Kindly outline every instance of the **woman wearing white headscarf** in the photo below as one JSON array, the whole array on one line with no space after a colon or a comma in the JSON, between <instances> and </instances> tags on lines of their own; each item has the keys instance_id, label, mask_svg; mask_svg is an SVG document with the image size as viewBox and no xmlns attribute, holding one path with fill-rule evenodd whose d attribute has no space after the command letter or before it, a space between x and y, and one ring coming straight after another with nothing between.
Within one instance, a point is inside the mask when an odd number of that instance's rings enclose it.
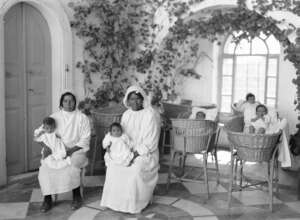
<instances>
[{"instance_id":1,"label":"woman wearing white headscarf","mask_svg":"<svg viewBox=\"0 0 300 220\"><path fill-rule=\"evenodd\" d=\"M133 143L133 147L135 156L130 166L126 167L114 164L109 161L105 161L107 166L106 177L101 202L101 207L107 207L116 211L131 213L139 213L142 209L146 207L152 198L153 191L157 183L158 179L159 159L158 144L160 132L159 125L155 112L151 107L146 95L142 89L136 86L131 86L127 91L123 102L128 109L122 116L121 124L125 132L130 138Z\"/></svg>"}]
</instances>

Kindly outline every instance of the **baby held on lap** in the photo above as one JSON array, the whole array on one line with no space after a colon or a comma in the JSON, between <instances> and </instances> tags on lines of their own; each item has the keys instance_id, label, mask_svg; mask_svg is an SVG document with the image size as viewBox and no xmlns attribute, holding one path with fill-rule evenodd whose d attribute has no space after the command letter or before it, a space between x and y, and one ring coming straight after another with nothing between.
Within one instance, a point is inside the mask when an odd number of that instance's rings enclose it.
<instances>
[{"instance_id":1,"label":"baby held on lap","mask_svg":"<svg viewBox=\"0 0 300 220\"><path fill-rule=\"evenodd\" d=\"M49 168L56 169L60 169L65 167L71 164L71 162L70 157L67 156L65 147L59 135L57 135L55 131L56 129L56 124L55 120L51 117L48 117L44 118L42 126L34 131L34 140L37 142L42 142L48 147L51 149L52 154L51 154L45 158L44 157L44 147L42 150L42 159L41 163L45 163Z\"/></svg>"},{"instance_id":2,"label":"baby held on lap","mask_svg":"<svg viewBox=\"0 0 300 220\"><path fill-rule=\"evenodd\" d=\"M128 136L125 134L123 132L122 126L118 123L116 122L111 124L109 131L105 136L103 140L103 148L107 150L107 152L105 155L105 159L106 163L111 162L117 165L125 166L129 166L134 157L134 153L132 149L132 144Z\"/></svg>"}]
</instances>

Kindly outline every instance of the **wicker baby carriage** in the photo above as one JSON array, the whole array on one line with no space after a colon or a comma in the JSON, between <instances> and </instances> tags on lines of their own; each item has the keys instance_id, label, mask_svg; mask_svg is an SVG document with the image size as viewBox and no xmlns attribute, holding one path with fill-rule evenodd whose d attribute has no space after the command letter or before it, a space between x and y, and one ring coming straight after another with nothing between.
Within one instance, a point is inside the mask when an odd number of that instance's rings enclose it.
<instances>
[{"instance_id":1,"label":"wicker baby carriage","mask_svg":"<svg viewBox=\"0 0 300 220\"><path fill-rule=\"evenodd\" d=\"M243 178L243 162L247 161L252 162L268 162L268 173L267 180L269 188L269 197L270 201L269 206L272 212L273 200L273 184L274 180L278 191L278 163L276 159L279 141L280 137L280 133L270 134L253 134L243 133L241 126L243 123L243 117L237 117L228 122L228 123L225 127L231 147L231 168L229 185L228 206L230 206L232 190L233 186L233 180L236 179L237 172L238 166L238 161L240 164L240 178L239 189L241 190L249 185L242 186ZM251 185L251 186L264 183L266 182L261 182ZM274 176L274 167L275 169L275 179Z\"/></svg>"},{"instance_id":2,"label":"wicker baby carriage","mask_svg":"<svg viewBox=\"0 0 300 220\"><path fill-rule=\"evenodd\" d=\"M110 126L113 122L119 122L121 121L121 117L125 109L123 106L114 106L116 107L112 107L100 109L97 110L92 112L92 116L94 121L95 136L94 137L94 144L93 149L91 149L92 154L91 171L91 175L93 175L95 166L96 158L100 158L99 163L100 161L100 166L104 167L103 162L104 164L103 156L102 141ZM100 148L99 150L97 149Z\"/></svg>"},{"instance_id":3,"label":"wicker baby carriage","mask_svg":"<svg viewBox=\"0 0 300 220\"><path fill-rule=\"evenodd\" d=\"M208 153L210 153L214 156L216 169L217 173L217 182L219 182L219 172L218 168L216 146L215 142L217 138L217 123L213 121L205 120L179 119L171 119L172 123L172 138L171 158L169 167L169 171L167 185L167 191L169 188L171 178L177 179L181 181L187 181L198 182L198 180L192 179L187 179L185 173L184 175L185 162L187 155L194 154L203 154L204 178L207 192L207 196L209 196L209 192L207 170L207 161ZM182 170L182 175L178 176L173 176L172 174L176 156L178 153L179 157L179 163Z\"/></svg>"}]
</instances>

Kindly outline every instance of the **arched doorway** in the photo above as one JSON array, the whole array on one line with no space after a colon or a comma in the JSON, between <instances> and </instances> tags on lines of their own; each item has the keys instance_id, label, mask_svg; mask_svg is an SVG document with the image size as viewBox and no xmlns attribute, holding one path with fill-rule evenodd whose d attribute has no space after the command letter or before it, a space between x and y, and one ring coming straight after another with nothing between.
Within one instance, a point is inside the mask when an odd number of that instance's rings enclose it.
<instances>
[{"instance_id":1,"label":"arched doorway","mask_svg":"<svg viewBox=\"0 0 300 220\"><path fill-rule=\"evenodd\" d=\"M25 171L37 169L39 165L40 153L41 150L39 145L33 142L33 131L41 122L43 117L51 113L51 42L49 28L45 19L38 9L31 5L26 3L18 3L9 9L5 15L4 20L4 40L5 54L4 58L5 62L5 107L6 143L7 174L10 175L21 173Z\"/></svg>"}]
</instances>

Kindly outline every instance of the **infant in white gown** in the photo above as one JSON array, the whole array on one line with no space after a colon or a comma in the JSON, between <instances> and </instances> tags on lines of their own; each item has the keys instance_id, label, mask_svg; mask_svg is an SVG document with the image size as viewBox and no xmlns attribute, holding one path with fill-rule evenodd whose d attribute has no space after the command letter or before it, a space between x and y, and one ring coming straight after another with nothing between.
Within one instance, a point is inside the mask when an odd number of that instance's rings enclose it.
<instances>
[{"instance_id":1,"label":"infant in white gown","mask_svg":"<svg viewBox=\"0 0 300 220\"><path fill-rule=\"evenodd\" d=\"M43 125L39 128L34 131L34 140L38 142L42 142L51 149L52 153L44 159L44 147L42 150L42 158L41 163L45 163L49 168L58 169L64 168L65 167L71 164L71 162L70 157L66 157L66 150L64 145L61 139L55 132L56 127L56 123L54 119L50 117L46 117L43 121Z\"/></svg>"},{"instance_id":2,"label":"infant in white gown","mask_svg":"<svg viewBox=\"0 0 300 220\"><path fill-rule=\"evenodd\" d=\"M134 156L134 154L132 150L132 145L128 136L127 135L123 133L122 128L120 124L115 122L110 127L110 132L106 134L102 144L104 149L107 149L107 153L105 155L105 159L106 163L112 162L112 163L123 166L129 166L129 165L132 160Z\"/></svg>"}]
</instances>

